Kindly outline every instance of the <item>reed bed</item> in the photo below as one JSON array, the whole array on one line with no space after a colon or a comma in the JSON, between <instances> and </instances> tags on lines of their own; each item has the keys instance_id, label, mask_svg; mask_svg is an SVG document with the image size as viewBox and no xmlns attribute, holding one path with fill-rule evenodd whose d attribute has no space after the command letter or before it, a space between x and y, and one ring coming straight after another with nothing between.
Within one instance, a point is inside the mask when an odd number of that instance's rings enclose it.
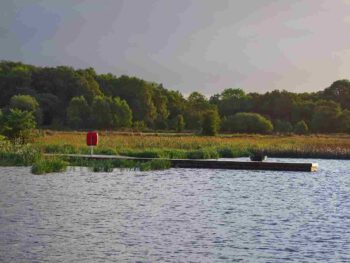
<instances>
[{"instance_id":1,"label":"reed bed","mask_svg":"<svg viewBox=\"0 0 350 263\"><path fill-rule=\"evenodd\" d=\"M116 154L138 157L163 158L181 158L204 159L223 157L240 157L247 156L251 153L257 150L263 151L272 157L328 158L350 159L350 135L314 135L304 136L290 135L286 136L270 135L225 135L213 137L190 135L158 134L121 134L110 132L100 132L100 141L99 146L95 149L94 153L115 155ZM45 152L56 153L88 153L89 151L85 144L85 138L86 134L82 132L52 132L50 131L35 140L35 144Z\"/></svg>"},{"instance_id":2,"label":"reed bed","mask_svg":"<svg viewBox=\"0 0 350 263\"><path fill-rule=\"evenodd\" d=\"M9 141L4 141L0 141L0 166L27 166L31 165L42 157L41 151L39 147L29 144L26 145L10 143Z\"/></svg>"},{"instance_id":3,"label":"reed bed","mask_svg":"<svg viewBox=\"0 0 350 263\"><path fill-rule=\"evenodd\" d=\"M169 160L159 159L152 160L143 162L134 160L117 159L113 160L97 160L85 159L73 157L69 157L64 159L71 164L70 165L74 166L78 166L89 167L91 171L96 172L112 172L114 168L128 169L144 171L159 170L163 170L168 169L172 166Z\"/></svg>"}]
</instances>

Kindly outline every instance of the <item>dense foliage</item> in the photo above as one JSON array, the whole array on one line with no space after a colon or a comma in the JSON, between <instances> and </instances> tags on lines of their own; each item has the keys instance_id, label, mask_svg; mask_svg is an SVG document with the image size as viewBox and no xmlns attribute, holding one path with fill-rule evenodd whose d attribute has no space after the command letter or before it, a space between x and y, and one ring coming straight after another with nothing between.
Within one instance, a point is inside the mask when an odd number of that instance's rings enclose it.
<instances>
[{"instance_id":1,"label":"dense foliage","mask_svg":"<svg viewBox=\"0 0 350 263\"><path fill-rule=\"evenodd\" d=\"M38 67L17 62L3 61L0 64L0 108L2 112L0 116L0 132L10 137L22 136L23 140L28 130L36 126L55 129L101 129L116 130L123 129L146 130L200 131L204 134L216 134L219 130L219 123L221 123L221 131L232 132L257 133L268 133L272 132L285 133L330 133L339 132L350 133L350 80L338 80L322 91L315 93L303 93L299 94L277 90L263 94L253 93L246 94L243 89L228 89L209 98L195 91L186 98L179 92L166 89L160 84L146 81L136 77L122 76L118 77L111 74L97 74L92 68L76 70L70 67L61 66L55 67Z\"/></svg>"}]
</instances>

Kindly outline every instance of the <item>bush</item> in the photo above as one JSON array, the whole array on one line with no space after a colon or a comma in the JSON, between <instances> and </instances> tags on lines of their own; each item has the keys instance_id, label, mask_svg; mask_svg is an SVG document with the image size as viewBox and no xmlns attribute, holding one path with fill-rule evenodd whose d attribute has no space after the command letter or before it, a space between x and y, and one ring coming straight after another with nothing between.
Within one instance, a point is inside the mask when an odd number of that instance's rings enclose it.
<instances>
[{"instance_id":1,"label":"bush","mask_svg":"<svg viewBox=\"0 0 350 263\"><path fill-rule=\"evenodd\" d=\"M70 154L77 153L78 152L76 148L72 145L68 144L59 145L61 144L53 144L51 145L45 145L43 148L44 152L47 153L55 153L66 154Z\"/></svg>"},{"instance_id":2,"label":"bush","mask_svg":"<svg viewBox=\"0 0 350 263\"><path fill-rule=\"evenodd\" d=\"M20 143L24 143L29 141L31 137L31 132L36 126L36 122L32 112L24 111L17 109L10 109L9 112L2 117L3 132L5 136L14 141L15 140L19 141Z\"/></svg>"},{"instance_id":3,"label":"bush","mask_svg":"<svg viewBox=\"0 0 350 263\"><path fill-rule=\"evenodd\" d=\"M112 155L116 155L118 154L116 150L111 148L98 148L94 149L94 154Z\"/></svg>"},{"instance_id":4,"label":"bush","mask_svg":"<svg viewBox=\"0 0 350 263\"><path fill-rule=\"evenodd\" d=\"M147 126L144 121L135 121L132 126L133 130L136 131L145 131L147 130Z\"/></svg>"},{"instance_id":5,"label":"bush","mask_svg":"<svg viewBox=\"0 0 350 263\"><path fill-rule=\"evenodd\" d=\"M294 131L295 133L300 135L303 134L307 134L309 130L307 124L303 121L299 121L295 126Z\"/></svg>"},{"instance_id":6,"label":"bush","mask_svg":"<svg viewBox=\"0 0 350 263\"><path fill-rule=\"evenodd\" d=\"M220 157L223 158L233 158L242 157L246 156L250 154L248 150L247 149L233 148L223 147L225 148L220 148L217 150Z\"/></svg>"},{"instance_id":7,"label":"bush","mask_svg":"<svg viewBox=\"0 0 350 263\"><path fill-rule=\"evenodd\" d=\"M293 131L293 127L290 122L281 120L276 120L274 127L274 129L276 132L283 133L291 133Z\"/></svg>"},{"instance_id":8,"label":"bush","mask_svg":"<svg viewBox=\"0 0 350 263\"><path fill-rule=\"evenodd\" d=\"M39 109L39 104L37 100L33 97L29 95L16 95L12 97L11 97L9 105L11 109L18 109L22 111L24 111L31 112L35 118L36 122L40 124L42 120L42 112L40 108Z\"/></svg>"},{"instance_id":9,"label":"bush","mask_svg":"<svg viewBox=\"0 0 350 263\"><path fill-rule=\"evenodd\" d=\"M90 108L84 96L79 96L81 97L73 97L71 100L69 105L67 109L67 119L68 123L71 128L75 128L77 129L87 127L88 124L86 120L88 120L90 113Z\"/></svg>"},{"instance_id":10,"label":"bush","mask_svg":"<svg viewBox=\"0 0 350 263\"><path fill-rule=\"evenodd\" d=\"M215 159L219 158L219 155L217 150L215 149L205 148L197 150L191 151L190 150L187 154L187 158L190 159Z\"/></svg>"},{"instance_id":11,"label":"bush","mask_svg":"<svg viewBox=\"0 0 350 263\"><path fill-rule=\"evenodd\" d=\"M69 163L60 159L54 158L52 159L41 159L35 162L32 167L31 172L34 174L38 174L36 175L49 173L56 172L64 172L66 169Z\"/></svg>"},{"instance_id":12,"label":"bush","mask_svg":"<svg viewBox=\"0 0 350 263\"><path fill-rule=\"evenodd\" d=\"M228 117L223 120L222 126L223 130L235 133L263 133L261 134L271 133L273 129L273 126L270 120L267 119L261 115L256 113L238 113Z\"/></svg>"},{"instance_id":13,"label":"bush","mask_svg":"<svg viewBox=\"0 0 350 263\"><path fill-rule=\"evenodd\" d=\"M176 120L176 132L180 133L181 132L182 132L185 126L185 124L184 120L183 115L177 115Z\"/></svg>"},{"instance_id":14,"label":"bush","mask_svg":"<svg viewBox=\"0 0 350 263\"><path fill-rule=\"evenodd\" d=\"M90 166L90 169L94 172L112 172L114 167L113 162L112 160L97 160L99 161L92 162Z\"/></svg>"},{"instance_id":15,"label":"bush","mask_svg":"<svg viewBox=\"0 0 350 263\"><path fill-rule=\"evenodd\" d=\"M139 151L141 150L126 150L121 152L122 155L141 158L162 158L166 157L163 151L158 149L146 149L146 150Z\"/></svg>"},{"instance_id":16,"label":"bush","mask_svg":"<svg viewBox=\"0 0 350 263\"><path fill-rule=\"evenodd\" d=\"M151 160L151 161L143 163L140 164L140 167L139 167L141 171L161 170L169 169L171 166L171 162L168 160Z\"/></svg>"},{"instance_id":17,"label":"bush","mask_svg":"<svg viewBox=\"0 0 350 263\"><path fill-rule=\"evenodd\" d=\"M219 115L217 111L209 111L205 113L203 117L202 128L202 134L205 135L213 136L217 134L220 127L220 119Z\"/></svg>"},{"instance_id":18,"label":"bush","mask_svg":"<svg viewBox=\"0 0 350 263\"><path fill-rule=\"evenodd\" d=\"M13 144L5 140L4 141L0 141L0 165L5 166L25 166L32 165L33 163L41 158L41 153L37 147L33 147L32 145Z\"/></svg>"}]
</instances>

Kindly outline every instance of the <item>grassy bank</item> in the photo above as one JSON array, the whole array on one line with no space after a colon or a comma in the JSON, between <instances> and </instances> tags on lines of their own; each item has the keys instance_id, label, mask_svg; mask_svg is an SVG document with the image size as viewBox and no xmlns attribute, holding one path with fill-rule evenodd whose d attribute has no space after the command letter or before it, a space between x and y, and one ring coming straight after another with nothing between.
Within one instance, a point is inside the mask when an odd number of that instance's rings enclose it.
<instances>
[{"instance_id":1,"label":"grassy bank","mask_svg":"<svg viewBox=\"0 0 350 263\"><path fill-rule=\"evenodd\" d=\"M51 173L58 172L62 172L66 171L67 167L69 164L68 162L63 160L59 158L42 158L33 163L31 171L34 174L38 174L36 175Z\"/></svg>"},{"instance_id":2,"label":"grassy bank","mask_svg":"<svg viewBox=\"0 0 350 263\"><path fill-rule=\"evenodd\" d=\"M42 159L42 154L40 148L37 146L32 145L28 144L28 145L13 144L7 141L0 141L0 166L27 166L31 165L38 160Z\"/></svg>"},{"instance_id":3,"label":"grassy bank","mask_svg":"<svg viewBox=\"0 0 350 263\"><path fill-rule=\"evenodd\" d=\"M187 158L191 159L230 158L247 156L253 152L258 151L264 151L269 157L312 158L325 158L350 159L350 135L321 135L299 136L294 135L288 136L264 135L230 135L211 137L189 135L159 134L123 134L104 132L100 132L100 145L93 151L97 154L109 154L113 155L117 154L135 157L162 158ZM89 153L89 149L85 145L85 139L86 133L80 132L55 132L49 131L42 137L36 138L35 145L47 153Z\"/></svg>"},{"instance_id":4,"label":"grassy bank","mask_svg":"<svg viewBox=\"0 0 350 263\"><path fill-rule=\"evenodd\" d=\"M94 149L95 154L120 155L148 158L198 159L232 158L248 156L255 152L264 152L270 157L309 158L350 159L350 135L275 136L271 135L229 135L213 137L169 134L124 134L100 132L100 145ZM92 171L101 172L111 171L115 168L122 168L146 170L168 169L171 163L163 160L156 160L148 162L139 162L132 160L112 160L98 161L69 158L58 160L44 158L42 153L81 153L86 154L91 151L85 144L86 133L80 132L54 132L50 131L37 138L32 144L24 145L12 144L5 140L0 140L0 166L33 166L33 173L42 173L62 171L68 166L83 166L90 167Z\"/></svg>"},{"instance_id":5,"label":"grassy bank","mask_svg":"<svg viewBox=\"0 0 350 263\"><path fill-rule=\"evenodd\" d=\"M110 172L115 168L137 169L143 171L168 169L171 166L169 161L163 160L154 160L146 162L139 162L131 160L86 160L78 158L71 158L45 157L43 154L43 148L36 144L28 144L24 145L11 143L5 140L0 140L0 166L32 166L31 171L34 174L44 174L56 172L62 172L66 170L68 166L80 166L89 167L94 172ZM64 146L55 148L59 152L65 153L75 151L73 147Z\"/></svg>"}]
</instances>

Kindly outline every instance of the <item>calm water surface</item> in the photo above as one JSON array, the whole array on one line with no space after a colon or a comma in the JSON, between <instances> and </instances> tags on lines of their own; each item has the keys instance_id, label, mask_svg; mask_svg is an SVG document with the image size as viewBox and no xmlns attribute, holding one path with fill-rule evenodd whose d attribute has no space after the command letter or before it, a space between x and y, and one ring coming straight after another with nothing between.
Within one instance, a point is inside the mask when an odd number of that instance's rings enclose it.
<instances>
[{"instance_id":1,"label":"calm water surface","mask_svg":"<svg viewBox=\"0 0 350 263\"><path fill-rule=\"evenodd\" d=\"M41 176L32 175L29 168L0 168L0 262L350 262L350 161L324 160L311 160L321 165L317 173L179 169L156 172L141 172L116 170L112 173L92 173L86 169L71 169L66 173Z\"/></svg>"}]
</instances>

